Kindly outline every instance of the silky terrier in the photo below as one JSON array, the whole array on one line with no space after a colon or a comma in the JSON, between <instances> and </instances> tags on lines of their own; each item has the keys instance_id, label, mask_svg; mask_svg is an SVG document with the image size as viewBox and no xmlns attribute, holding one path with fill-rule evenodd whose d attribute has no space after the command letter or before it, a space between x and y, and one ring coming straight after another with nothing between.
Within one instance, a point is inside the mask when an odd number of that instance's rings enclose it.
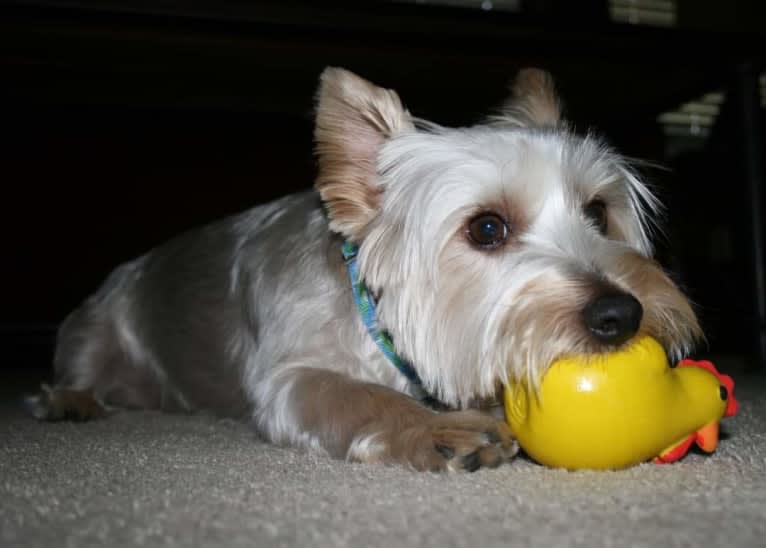
<instances>
[{"instance_id":1,"label":"silky terrier","mask_svg":"<svg viewBox=\"0 0 766 548\"><path fill-rule=\"evenodd\" d=\"M563 120L551 76L538 69L523 69L514 81L508 101L492 116L472 127L448 128L411 116L393 90L381 88L345 70L330 67L323 72L317 96L315 131L318 176L313 191L286 197L181 236L120 267L60 327L54 361L57 382L26 401L34 416L47 420L100 417L116 409L205 410L250 421L262 436L273 442L304 447L350 461L406 464L418 470L451 470L498 466L518 451L511 430L494 409L503 385L511 381L536 384L553 360L568 354L595 354L611 351L646 333L658 339L672 358L686 354L701 332L690 303L652 257L651 237L660 204L627 161L594 136L576 136Z\"/></svg>"}]
</instances>

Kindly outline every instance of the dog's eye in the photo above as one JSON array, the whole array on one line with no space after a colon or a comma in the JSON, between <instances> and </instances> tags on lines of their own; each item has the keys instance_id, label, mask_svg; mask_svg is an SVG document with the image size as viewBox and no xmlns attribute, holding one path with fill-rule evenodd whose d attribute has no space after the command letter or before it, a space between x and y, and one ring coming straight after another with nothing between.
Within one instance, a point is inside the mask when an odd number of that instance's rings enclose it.
<instances>
[{"instance_id":1,"label":"dog's eye","mask_svg":"<svg viewBox=\"0 0 766 548\"><path fill-rule=\"evenodd\" d=\"M601 199L595 199L587 204L584 209L584 213L587 219L591 221L601 234L606 234L608 227L606 205Z\"/></svg>"},{"instance_id":2,"label":"dog's eye","mask_svg":"<svg viewBox=\"0 0 766 548\"><path fill-rule=\"evenodd\" d=\"M509 231L507 224L499 215L492 213L482 213L470 221L467 233L470 240L475 244L483 248L494 248L503 244L508 239Z\"/></svg>"}]
</instances>

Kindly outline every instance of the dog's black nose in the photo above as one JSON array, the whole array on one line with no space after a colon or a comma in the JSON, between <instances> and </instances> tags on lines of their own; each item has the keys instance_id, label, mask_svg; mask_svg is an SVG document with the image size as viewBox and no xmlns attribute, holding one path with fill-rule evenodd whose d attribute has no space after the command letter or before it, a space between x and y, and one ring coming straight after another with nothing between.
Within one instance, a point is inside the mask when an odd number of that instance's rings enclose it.
<instances>
[{"instance_id":1,"label":"dog's black nose","mask_svg":"<svg viewBox=\"0 0 766 548\"><path fill-rule=\"evenodd\" d=\"M600 342L612 345L618 345L630 339L638 330L642 319L643 311L641 304L635 297L626 293L609 293L601 296L589 303L582 311L584 321L591 334Z\"/></svg>"}]
</instances>

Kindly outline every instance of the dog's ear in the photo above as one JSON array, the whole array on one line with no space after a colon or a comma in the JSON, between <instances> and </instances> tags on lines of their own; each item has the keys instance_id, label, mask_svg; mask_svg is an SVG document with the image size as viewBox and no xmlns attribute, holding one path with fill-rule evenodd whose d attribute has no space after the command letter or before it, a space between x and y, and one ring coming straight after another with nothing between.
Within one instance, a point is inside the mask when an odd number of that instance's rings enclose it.
<instances>
[{"instance_id":1,"label":"dog's ear","mask_svg":"<svg viewBox=\"0 0 766 548\"><path fill-rule=\"evenodd\" d=\"M379 151L385 140L404 130L413 128L412 120L394 91L378 87L348 71L338 68L326 68L321 76L318 93L315 132L316 152L318 156L319 170L316 186L329 213L331 229L342 234L353 241L360 237L365 227L377 212L381 191L378 185L377 163Z\"/></svg>"},{"instance_id":2,"label":"dog's ear","mask_svg":"<svg viewBox=\"0 0 766 548\"><path fill-rule=\"evenodd\" d=\"M527 127L555 127L561 121L561 104L555 88L553 77L547 72L541 69L533 68L521 69L510 87L511 95L501 108L500 113L491 117L491 121L496 124L503 124Z\"/></svg>"}]
</instances>

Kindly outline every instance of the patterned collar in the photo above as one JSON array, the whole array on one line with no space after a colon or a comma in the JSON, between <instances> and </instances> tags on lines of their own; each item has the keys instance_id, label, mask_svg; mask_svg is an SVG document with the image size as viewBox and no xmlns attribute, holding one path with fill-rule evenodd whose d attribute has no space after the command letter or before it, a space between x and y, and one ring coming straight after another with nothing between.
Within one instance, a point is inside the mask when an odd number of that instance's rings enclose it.
<instances>
[{"instance_id":1,"label":"patterned collar","mask_svg":"<svg viewBox=\"0 0 766 548\"><path fill-rule=\"evenodd\" d=\"M347 241L343 245L342 250L350 278L354 300L366 328L378 347L393 365L407 378L410 383L417 385L422 385L420 378L411 364L396 353L390 334L384 330L380 329L376 309L376 299L359 275L359 267L357 258L358 250L357 245Z\"/></svg>"},{"instance_id":2,"label":"patterned collar","mask_svg":"<svg viewBox=\"0 0 766 548\"><path fill-rule=\"evenodd\" d=\"M348 271L352 287L353 298L366 328L368 332L378 347L399 372L406 377L410 384L413 394L425 404L438 409L447 408L427 393L417 372L409 362L397 354L390 333L380 328L376 310L376 299L359 275L358 256L358 245L347 241L342 245L342 251Z\"/></svg>"}]
</instances>

